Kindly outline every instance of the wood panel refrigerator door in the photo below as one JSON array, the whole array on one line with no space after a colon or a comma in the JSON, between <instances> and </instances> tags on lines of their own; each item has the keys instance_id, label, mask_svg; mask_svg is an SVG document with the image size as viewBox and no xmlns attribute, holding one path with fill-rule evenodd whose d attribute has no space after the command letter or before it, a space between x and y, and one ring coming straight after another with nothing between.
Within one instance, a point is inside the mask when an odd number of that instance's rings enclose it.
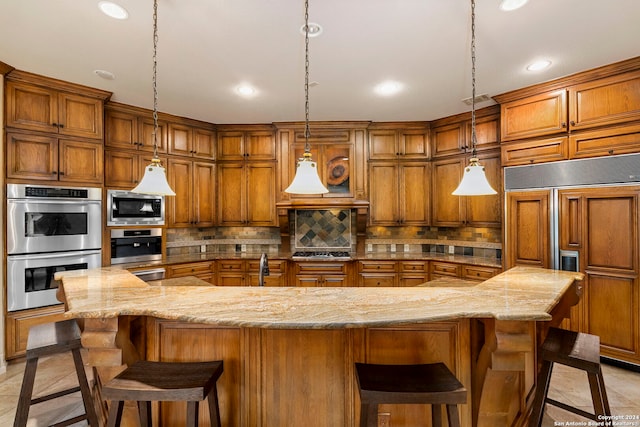
<instances>
[{"instance_id":1,"label":"wood panel refrigerator door","mask_svg":"<svg viewBox=\"0 0 640 427\"><path fill-rule=\"evenodd\" d=\"M551 238L550 214L549 210L551 194L550 190L532 191L512 192L506 193L507 215L506 235L507 247L505 270L519 265L551 268L550 244Z\"/></svg>"}]
</instances>

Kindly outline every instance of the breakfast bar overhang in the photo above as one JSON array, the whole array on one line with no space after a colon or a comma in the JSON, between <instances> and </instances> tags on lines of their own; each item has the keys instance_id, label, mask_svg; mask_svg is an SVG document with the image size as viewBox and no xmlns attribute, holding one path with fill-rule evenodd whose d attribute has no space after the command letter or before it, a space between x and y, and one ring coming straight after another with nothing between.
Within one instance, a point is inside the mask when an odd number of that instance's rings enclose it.
<instances>
[{"instance_id":1,"label":"breakfast bar overhang","mask_svg":"<svg viewBox=\"0 0 640 427\"><path fill-rule=\"evenodd\" d=\"M100 384L115 376L124 366L139 359L171 361L224 360L224 372L218 383L223 426L253 426L357 427L359 400L354 373L354 362L398 364L444 362L469 391L467 404L460 407L462 426L524 426L534 395L537 368L536 351L550 326L557 326L581 297L581 273L518 266L475 286L368 288L290 288L191 286L187 279L179 286L149 285L125 270L110 268L57 273L62 282L58 298L66 304L66 317L82 319L83 327L82 342L88 353L88 364L94 368L96 401L101 407ZM389 414L393 427L423 425L431 410L425 405L380 405L379 413ZM173 402L155 406L154 413L165 427L183 423L185 409ZM206 407L201 409L201 425L207 425ZM135 411L130 411L128 422L135 426Z\"/></svg>"}]
</instances>

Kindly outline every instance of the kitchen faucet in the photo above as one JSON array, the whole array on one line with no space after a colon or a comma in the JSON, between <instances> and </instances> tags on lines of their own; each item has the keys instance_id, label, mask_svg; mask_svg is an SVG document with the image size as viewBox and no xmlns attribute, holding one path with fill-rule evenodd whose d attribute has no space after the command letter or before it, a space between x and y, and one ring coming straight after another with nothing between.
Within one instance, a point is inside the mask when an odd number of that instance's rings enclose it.
<instances>
[{"instance_id":1,"label":"kitchen faucet","mask_svg":"<svg viewBox=\"0 0 640 427\"><path fill-rule=\"evenodd\" d=\"M264 277L270 275L268 263L268 258L266 253L262 253L259 264L259 286L264 286Z\"/></svg>"}]
</instances>

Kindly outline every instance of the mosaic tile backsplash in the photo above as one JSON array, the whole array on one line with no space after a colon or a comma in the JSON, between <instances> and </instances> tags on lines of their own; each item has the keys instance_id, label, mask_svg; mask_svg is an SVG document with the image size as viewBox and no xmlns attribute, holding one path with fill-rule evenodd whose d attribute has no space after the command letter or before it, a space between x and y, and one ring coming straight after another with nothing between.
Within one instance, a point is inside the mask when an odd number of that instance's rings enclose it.
<instances>
[{"instance_id":1,"label":"mosaic tile backsplash","mask_svg":"<svg viewBox=\"0 0 640 427\"><path fill-rule=\"evenodd\" d=\"M347 209L315 209L313 210L295 210L295 221L294 231L295 237L294 245L296 249L314 248L333 249L340 249L351 250L351 210Z\"/></svg>"}]
</instances>

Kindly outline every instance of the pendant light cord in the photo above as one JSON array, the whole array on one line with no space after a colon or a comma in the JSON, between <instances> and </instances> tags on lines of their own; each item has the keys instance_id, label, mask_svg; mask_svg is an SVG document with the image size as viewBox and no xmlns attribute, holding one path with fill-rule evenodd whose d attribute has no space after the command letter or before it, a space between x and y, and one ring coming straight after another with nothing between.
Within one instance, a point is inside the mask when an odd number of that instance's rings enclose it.
<instances>
[{"instance_id":1,"label":"pendant light cord","mask_svg":"<svg viewBox=\"0 0 640 427\"><path fill-rule=\"evenodd\" d=\"M309 4L308 0L305 0L305 70L305 153L310 153L311 149L309 141L310 136L309 115L309 14L308 10L309 8Z\"/></svg>"},{"instance_id":2,"label":"pendant light cord","mask_svg":"<svg viewBox=\"0 0 640 427\"><path fill-rule=\"evenodd\" d=\"M158 159L157 139L158 125L158 106L157 77L157 45L158 39L157 16L157 9L158 7L157 0L154 0L153 17L153 93L153 158Z\"/></svg>"},{"instance_id":3,"label":"pendant light cord","mask_svg":"<svg viewBox=\"0 0 640 427\"><path fill-rule=\"evenodd\" d=\"M477 154L476 149L476 116L475 112L476 90L476 58L475 35L475 0L471 0L471 49L472 81L472 90L471 129L472 157L476 157Z\"/></svg>"}]
</instances>

